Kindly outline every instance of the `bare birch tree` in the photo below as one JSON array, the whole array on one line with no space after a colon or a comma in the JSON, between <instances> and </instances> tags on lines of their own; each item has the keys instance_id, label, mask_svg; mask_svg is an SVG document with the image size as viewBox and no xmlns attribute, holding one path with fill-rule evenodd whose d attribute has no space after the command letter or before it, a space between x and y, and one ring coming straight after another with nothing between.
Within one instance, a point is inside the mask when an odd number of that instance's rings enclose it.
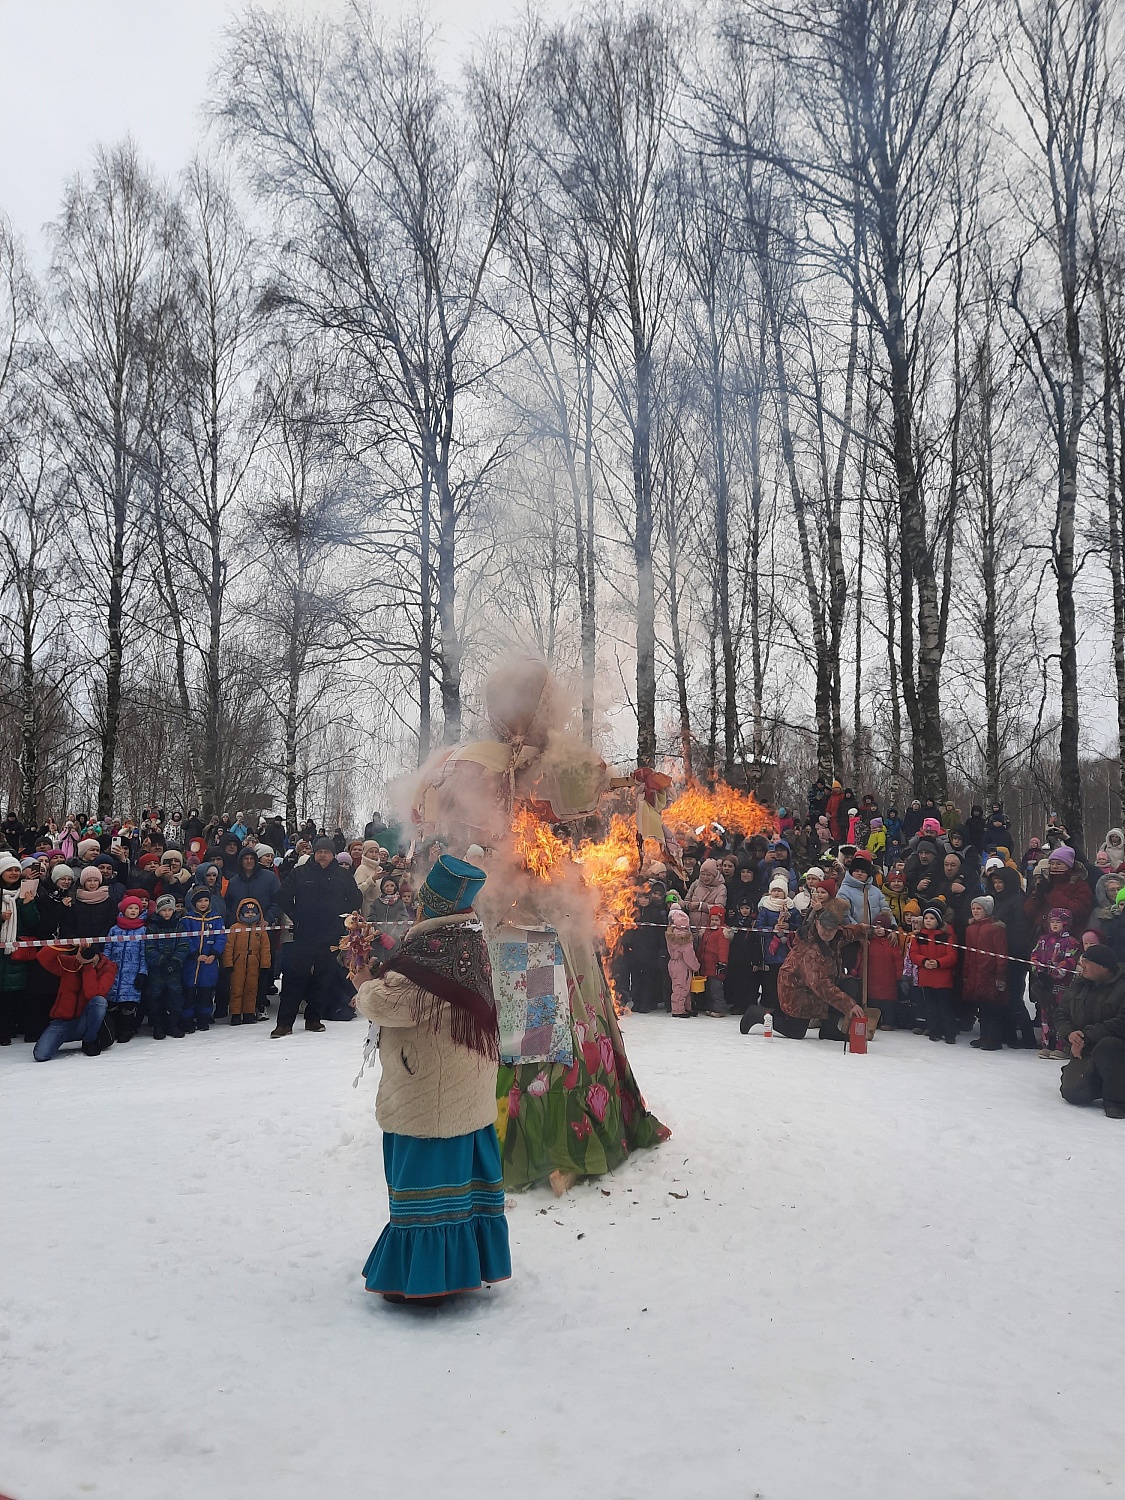
<instances>
[{"instance_id":1,"label":"bare birch tree","mask_svg":"<svg viewBox=\"0 0 1125 1500\"><path fill-rule=\"evenodd\" d=\"M47 331L50 344L49 380L57 400L76 503L69 511L74 524L74 556L87 600L97 607L91 624L105 635L98 711L101 748L97 796L98 813L108 815L115 807L114 771L121 710L121 688L132 600L146 521L144 472L151 440L159 360L153 352L168 337L171 236L166 201L139 158L135 145L129 141L111 150L98 150L90 177L76 176L67 186L62 214L52 227L53 253L50 276L53 318Z\"/></svg>"},{"instance_id":2,"label":"bare birch tree","mask_svg":"<svg viewBox=\"0 0 1125 1500\"><path fill-rule=\"evenodd\" d=\"M351 369L357 417L378 433L386 422L409 434L418 468L423 593L427 593L432 541L438 640L424 633L419 666L420 755L429 741L429 677L435 658L439 666L445 738L455 742L461 733L461 646L457 625L457 546L474 474L461 411L481 388L496 350L481 333L484 284L502 226L509 188L507 133L522 84L517 80L509 95L509 114L487 112L478 117L492 132L484 147L490 170L478 169L477 145L432 62L427 37L417 23L385 40L368 11L353 3L337 25L306 26L252 6L234 30L221 72L218 111L251 171L260 198L279 210L283 236L269 305L330 336Z\"/></svg>"},{"instance_id":3,"label":"bare birch tree","mask_svg":"<svg viewBox=\"0 0 1125 1500\"><path fill-rule=\"evenodd\" d=\"M1032 144L1025 157L1029 173L1011 201L1028 226L1012 271L1009 302L1015 346L1037 385L1041 412L1055 457L1056 501L1050 536L1059 620L1061 814L1071 835L1081 844L1084 826L1080 769L1080 717L1077 607L1075 595L1082 446L1089 410L1086 310L1091 286L1088 204L1101 198L1109 65L1106 8L1097 0L1016 0L1001 58Z\"/></svg>"},{"instance_id":4,"label":"bare birch tree","mask_svg":"<svg viewBox=\"0 0 1125 1500\"><path fill-rule=\"evenodd\" d=\"M548 35L538 76L546 95L554 128L550 153L557 187L571 212L603 248L607 276L605 334L601 344L603 370L627 434L631 483L629 534L636 572L636 668L637 756L640 764L653 765L656 755L656 600L654 562L653 438L657 343L666 334L674 267L668 236L674 210L671 189L673 109L678 83L677 37L670 23L659 14L645 10L629 13L611 3Z\"/></svg>"}]
</instances>

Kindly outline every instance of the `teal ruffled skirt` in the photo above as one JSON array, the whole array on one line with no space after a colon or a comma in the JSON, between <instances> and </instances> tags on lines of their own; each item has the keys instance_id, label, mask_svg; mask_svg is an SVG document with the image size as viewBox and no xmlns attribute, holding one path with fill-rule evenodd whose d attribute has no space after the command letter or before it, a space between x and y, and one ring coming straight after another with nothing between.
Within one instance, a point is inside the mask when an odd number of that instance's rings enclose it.
<instances>
[{"instance_id":1,"label":"teal ruffled skirt","mask_svg":"<svg viewBox=\"0 0 1125 1500\"><path fill-rule=\"evenodd\" d=\"M390 1220L363 1266L367 1290L410 1297L431 1297L470 1290L511 1277L511 1266L499 1142L494 1125L454 1138L426 1139L391 1133L384 1135L384 1162L390 1202Z\"/></svg>"}]
</instances>

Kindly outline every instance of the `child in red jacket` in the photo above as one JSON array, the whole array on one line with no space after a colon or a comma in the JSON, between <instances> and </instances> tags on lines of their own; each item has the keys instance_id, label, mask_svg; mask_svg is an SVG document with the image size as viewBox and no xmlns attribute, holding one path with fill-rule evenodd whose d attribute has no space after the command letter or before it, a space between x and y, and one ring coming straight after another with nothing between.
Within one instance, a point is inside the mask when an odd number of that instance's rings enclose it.
<instances>
[{"instance_id":1,"label":"child in red jacket","mask_svg":"<svg viewBox=\"0 0 1125 1500\"><path fill-rule=\"evenodd\" d=\"M955 1044L957 1023L953 1013L951 1001L959 955L950 942L943 909L935 905L927 905L923 911L922 930L911 937L908 954L916 968L926 1016L928 1034L931 1041L943 1040L948 1044Z\"/></svg>"},{"instance_id":2,"label":"child in red jacket","mask_svg":"<svg viewBox=\"0 0 1125 1500\"><path fill-rule=\"evenodd\" d=\"M709 908L708 925L699 935L696 946L699 963L699 973L706 978L705 1014L712 1017L722 1016L728 1014L724 985L730 946L729 932L724 929L725 908L717 905Z\"/></svg>"},{"instance_id":3,"label":"child in red jacket","mask_svg":"<svg viewBox=\"0 0 1125 1500\"><path fill-rule=\"evenodd\" d=\"M880 1010L880 1029L894 1030L898 1024L899 987L903 972L904 952L900 938L894 927L894 921L889 911L880 911L874 919L874 933L869 941L867 951L867 998L869 1005Z\"/></svg>"},{"instance_id":4,"label":"child in red jacket","mask_svg":"<svg viewBox=\"0 0 1125 1500\"><path fill-rule=\"evenodd\" d=\"M1005 1015L1009 1001L1007 974L1008 964L1007 932L1003 924L993 920L994 898L982 895L972 898L971 919L966 928L962 980L962 996L965 1001L979 1008L980 1038L969 1045L986 1051L1002 1050Z\"/></svg>"}]
</instances>

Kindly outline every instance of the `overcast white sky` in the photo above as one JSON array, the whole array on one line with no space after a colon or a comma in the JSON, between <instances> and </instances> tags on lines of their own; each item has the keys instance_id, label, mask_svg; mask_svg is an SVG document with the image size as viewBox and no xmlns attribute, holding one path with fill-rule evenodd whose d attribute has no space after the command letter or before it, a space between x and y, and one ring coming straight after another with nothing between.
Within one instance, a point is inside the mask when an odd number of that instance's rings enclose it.
<instances>
[{"instance_id":1,"label":"overcast white sky","mask_svg":"<svg viewBox=\"0 0 1125 1500\"><path fill-rule=\"evenodd\" d=\"M113 143L129 131L161 174L174 174L187 162L203 136L202 104L224 27L240 7L236 0L0 0L0 207L36 252L42 225L56 214L65 178L86 166L96 143ZM482 32L523 12L523 0L430 0L425 9L452 54L463 50ZM338 9L339 0L289 0L289 7L331 13ZM411 0L378 0L378 7L390 21L413 6Z\"/></svg>"}]
</instances>

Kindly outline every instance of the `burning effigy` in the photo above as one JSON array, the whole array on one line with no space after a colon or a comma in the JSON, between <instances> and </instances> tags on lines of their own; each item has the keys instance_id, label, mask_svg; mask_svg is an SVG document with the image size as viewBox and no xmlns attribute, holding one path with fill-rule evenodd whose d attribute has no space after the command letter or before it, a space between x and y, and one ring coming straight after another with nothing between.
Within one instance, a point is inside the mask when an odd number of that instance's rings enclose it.
<instances>
[{"instance_id":1,"label":"burning effigy","mask_svg":"<svg viewBox=\"0 0 1125 1500\"><path fill-rule=\"evenodd\" d=\"M602 757L564 730L565 712L554 677L543 661L518 657L496 666L486 682L485 701L494 738L441 750L418 773L412 813L422 840L440 834L453 854L484 862L491 874L479 909L488 934L501 1031L497 1129L502 1143L505 1186L516 1190L546 1179L560 1192L578 1179L610 1172L637 1148L655 1145L671 1133L648 1109L630 1068L600 952L630 920L631 888L642 854L637 830L625 816L615 815L603 840L562 837L557 829L594 816L606 795L635 781L614 776Z\"/></svg>"}]
</instances>

